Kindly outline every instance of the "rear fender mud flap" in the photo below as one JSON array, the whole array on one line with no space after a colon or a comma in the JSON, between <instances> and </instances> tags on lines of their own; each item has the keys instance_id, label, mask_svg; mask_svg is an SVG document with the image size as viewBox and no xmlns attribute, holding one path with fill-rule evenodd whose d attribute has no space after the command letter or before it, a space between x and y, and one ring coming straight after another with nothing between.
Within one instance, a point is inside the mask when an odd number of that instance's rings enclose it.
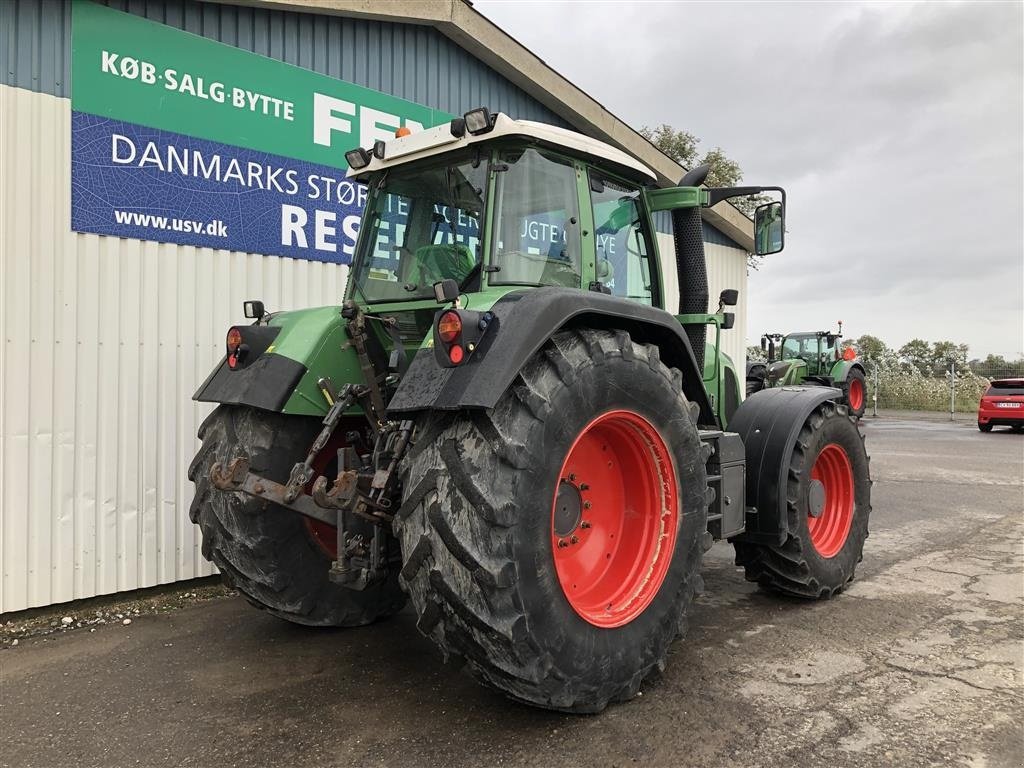
<instances>
[{"instance_id":1,"label":"rear fender mud flap","mask_svg":"<svg viewBox=\"0 0 1024 768\"><path fill-rule=\"evenodd\" d=\"M752 395L744 401L729 422L729 430L738 433L743 440L746 458L746 529L736 540L773 546L784 544L789 533L786 492L790 458L802 427L810 414L824 401L842 399L842 390L817 386L787 386L763 390Z\"/></svg>"}]
</instances>

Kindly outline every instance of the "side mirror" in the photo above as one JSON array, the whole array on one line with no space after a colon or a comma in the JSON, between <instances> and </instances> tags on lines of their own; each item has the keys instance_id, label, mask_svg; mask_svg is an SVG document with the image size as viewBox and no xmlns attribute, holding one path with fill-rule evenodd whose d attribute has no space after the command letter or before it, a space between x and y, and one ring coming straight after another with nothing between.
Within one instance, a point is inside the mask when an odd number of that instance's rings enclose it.
<instances>
[{"instance_id":1,"label":"side mirror","mask_svg":"<svg viewBox=\"0 0 1024 768\"><path fill-rule=\"evenodd\" d=\"M435 300L439 303L445 303L455 301L459 296L459 283L452 279L445 279L434 284L433 288L435 296Z\"/></svg>"},{"instance_id":2,"label":"side mirror","mask_svg":"<svg viewBox=\"0 0 1024 768\"><path fill-rule=\"evenodd\" d=\"M726 312L723 316L723 320L721 324L721 329L726 330L734 328L735 317L735 313L730 312Z\"/></svg>"},{"instance_id":3,"label":"side mirror","mask_svg":"<svg viewBox=\"0 0 1024 768\"><path fill-rule=\"evenodd\" d=\"M738 289L724 289L720 295L720 301L723 306L735 306L738 302Z\"/></svg>"},{"instance_id":4,"label":"side mirror","mask_svg":"<svg viewBox=\"0 0 1024 768\"><path fill-rule=\"evenodd\" d=\"M784 227L785 213L783 203L775 201L761 205L755 209L754 228L755 254L763 256L776 253L782 251L784 247Z\"/></svg>"}]
</instances>

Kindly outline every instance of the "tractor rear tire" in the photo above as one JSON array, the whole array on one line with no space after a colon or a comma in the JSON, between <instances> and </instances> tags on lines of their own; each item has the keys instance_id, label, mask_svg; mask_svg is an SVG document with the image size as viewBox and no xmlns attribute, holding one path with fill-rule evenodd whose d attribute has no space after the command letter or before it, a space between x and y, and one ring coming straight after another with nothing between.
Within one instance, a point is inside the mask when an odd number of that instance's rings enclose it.
<instances>
[{"instance_id":1,"label":"tractor rear tire","mask_svg":"<svg viewBox=\"0 0 1024 768\"><path fill-rule=\"evenodd\" d=\"M627 333L587 329L559 332L527 364L493 410L430 415L420 425L403 469L404 502L394 520L405 562L400 578L418 615L418 628L449 654L465 659L470 674L514 699L536 706L567 712L592 713L637 694L644 679L663 669L670 643L684 631L690 605L703 586L700 574L707 523L707 480L699 436L681 387L681 373L662 364L656 347L633 342Z\"/></svg>"},{"instance_id":2,"label":"tractor rear tire","mask_svg":"<svg viewBox=\"0 0 1024 768\"><path fill-rule=\"evenodd\" d=\"M280 483L286 482L293 464L305 454L321 426L319 419L283 415L240 406L221 405L203 422L198 433L203 445L189 466L188 477L195 485L195 496L190 508L190 518L202 529L202 554L217 566L228 584L238 590L254 605L290 622L312 626L354 627L364 625L401 610L406 600L395 574L359 592L331 582L328 577L331 560L298 513L240 492L223 492L214 487L209 478L210 467L219 460L225 467L236 456L249 457L252 471Z\"/></svg>"},{"instance_id":3,"label":"tractor rear tire","mask_svg":"<svg viewBox=\"0 0 1024 768\"><path fill-rule=\"evenodd\" d=\"M847 406L851 414L858 419L862 417L865 411L867 402L866 376L858 369L854 368L850 370L846 380L842 385L843 401Z\"/></svg>"},{"instance_id":4,"label":"tractor rear tire","mask_svg":"<svg viewBox=\"0 0 1024 768\"><path fill-rule=\"evenodd\" d=\"M869 461L856 421L844 405L826 401L816 408L804 423L792 452L786 486L789 534L784 544L775 546L735 541L736 564L744 567L747 579L770 591L808 599L828 598L840 592L853 580L856 566L861 560L871 511Z\"/></svg>"}]
</instances>

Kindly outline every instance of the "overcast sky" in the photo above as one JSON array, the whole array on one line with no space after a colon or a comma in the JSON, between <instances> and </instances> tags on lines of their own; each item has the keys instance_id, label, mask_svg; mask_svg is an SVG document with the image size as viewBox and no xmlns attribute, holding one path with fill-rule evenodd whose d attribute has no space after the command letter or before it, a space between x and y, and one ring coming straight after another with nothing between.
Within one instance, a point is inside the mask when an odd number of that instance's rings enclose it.
<instances>
[{"instance_id":1,"label":"overcast sky","mask_svg":"<svg viewBox=\"0 0 1024 768\"><path fill-rule=\"evenodd\" d=\"M703 150L717 145L742 166L746 183L778 184L787 188L787 249L768 259L749 281L748 343L756 343L761 331L818 330L842 318L847 335L875 334L896 348L913 337L969 343L972 356L1024 354L1024 4L975 2L919 4L761 3L511 2L475 0L475 7L620 118L635 127L668 123L701 137Z\"/></svg>"}]
</instances>

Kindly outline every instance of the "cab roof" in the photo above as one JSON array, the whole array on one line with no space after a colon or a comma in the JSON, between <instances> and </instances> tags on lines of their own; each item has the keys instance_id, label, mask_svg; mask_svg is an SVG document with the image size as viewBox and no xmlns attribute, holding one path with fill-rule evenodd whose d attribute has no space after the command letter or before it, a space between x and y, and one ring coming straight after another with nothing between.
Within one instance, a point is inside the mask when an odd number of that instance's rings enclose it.
<instances>
[{"instance_id":1,"label":"cab roof","mask_svg":"<svg viewBox=\"0 0 1024 768\"><path fill-rule=\"evenodd\" d=\"M614 170L640 182L653 183L658 179L652 170L628 154L612 146L574 131L538 122L513 119L500 113L493 115L492 128L474 135L466 131L460 136L455 135L453 127L460 119L383 142L383 158L378 157L378 152L370 152L370 162L360 169L350 168L345 176L363 181L374 172L495 140L512 138L531 140L536 143L577 156L610 164Z\"/></svg>"}]
</instances>

